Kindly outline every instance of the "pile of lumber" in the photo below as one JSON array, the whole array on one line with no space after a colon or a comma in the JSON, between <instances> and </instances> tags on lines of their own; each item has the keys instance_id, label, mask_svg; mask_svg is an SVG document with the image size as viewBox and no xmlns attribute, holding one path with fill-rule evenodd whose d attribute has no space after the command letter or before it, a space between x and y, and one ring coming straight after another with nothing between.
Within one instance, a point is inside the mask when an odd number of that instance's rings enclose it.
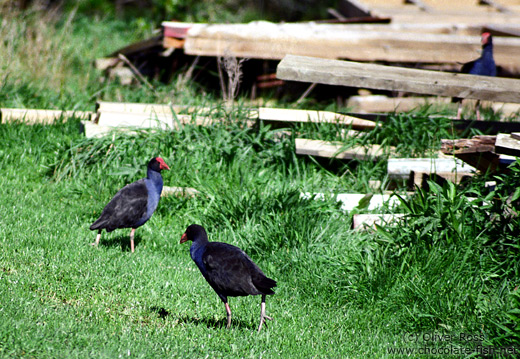
<instances>
[{"instance_id":1,"label":"pile of lumber","mask_svg":"<svg viewBox=\"0 0 520 359\"><path fill-rule=\"evenodd\" d=\"M246 24L212 24L169 22L162 22L164 38L163 42L164 48L182 48L187 55L200 56L233 56L241 58L275 60L280 60L289 54L334 59L346 59L365 62L380 61L399 63L450 64L455 65L473 60L480 50L480 34L482 26L439 25L395 24L373 24L367 25L310 23L272 23L264 21L256 21ZM520 55L520 38L494 36L494 52L497 65L511 72L520 73L520 65L517 60Z\"/></svg>"},{"instance_id":2,"label":"pile of lumber","mask_svg":"<svg viewBox=\"0 0 520 359\"><path fill-rule=\"evenodd\" d=\"M273 23L264 21L236 24L213 24L166 21L161 24L161 35L126 47L116 51L107 58L96 61L99 67L119 76L126 83L136 80L146 83L145 75L159 77L168 82L175 71L184 70L187 78L196 79L204 78L207 86L218 86L218 81L211 82L204 73L216 72L219 57L232 57L249 59L243 65L242 89L250 92L252 97L257 96L257 91L275 87L287 90L287 81L276 77L273 73L277 63L288 55L303 56L334 60L346 60L364 63L380 62L397 66L458 72L462 64L477 58L481 48L480 35L483 31L489 31L493 35L494 55L499 77L520 77L520 0L473 0L449 1L427 0L339 0L335 9L328 9L334 20L291 23ZM437 97L430 97L425 100L412 99L408 100L399 99L397 104L384 105L384 110L408 109L416 107L416 102L445 103L450 100ZM501 104L504 114L516 113L519 109ZM384 91L407 91L399 86ZM348 96L352 93L337 93L330 96ZM509 103L492 98L494 102Z\"/></svg>"}]
</instances>

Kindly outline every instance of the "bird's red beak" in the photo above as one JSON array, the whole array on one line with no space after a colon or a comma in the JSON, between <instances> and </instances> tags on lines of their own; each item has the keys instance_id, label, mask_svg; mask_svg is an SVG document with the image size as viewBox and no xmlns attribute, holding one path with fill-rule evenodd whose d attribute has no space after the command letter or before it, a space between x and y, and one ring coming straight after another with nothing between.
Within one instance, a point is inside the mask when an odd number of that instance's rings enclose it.
<instances>
[{"instance_id":1,"label":"bird's red beak","mask_svg":"<svg viewBox=\"0 0 520 359\"><path fill-rule=\"evenodd\" d=\"M180 244L184 243L185 242L188 240L188 237L186 233L184 233L181 237Z\"/></svg>"},{"instance_id":2,"label":"bird's red beak","mask_svg":"<svg viewBox=\"0 0 520 359\"><path fill-rule=\"evenodd\" d=\"M160 164L160 169L162 170L167 169L165 170L170 170L169 166L165 163L163 159L159 157L156 158L156 159Z\"/></svg>"}]
</instances>

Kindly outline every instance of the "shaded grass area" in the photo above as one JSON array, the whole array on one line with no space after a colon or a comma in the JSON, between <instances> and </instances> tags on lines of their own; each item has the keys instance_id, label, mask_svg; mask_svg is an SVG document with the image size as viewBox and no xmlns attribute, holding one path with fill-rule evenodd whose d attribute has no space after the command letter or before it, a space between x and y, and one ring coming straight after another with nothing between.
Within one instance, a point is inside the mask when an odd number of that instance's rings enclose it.
<instances>
[{"instance_id":1,"label":"shaded grass area","mask_svg":"<svg viewBox=\"0 0 520 359\"><path fill-rule=\"evenodd\" d=\"M409 341L408 333L465 333L484 336L486 344L507 345L518 343L515 289L518 284L518 220L500 215L490 222L488 212L500 213L513 183L486 196L478 180L467 189L431 186L431 192L419 192L417 199L404 200L402 209L411 214L404 226L379 229L377 233L358 233L350 230L351 218L332 200L317 201L300 199L300 191L346 191L367 186L359 183L378 176L366 165L346 165L333 173L313 161L294 156L292 137L280 137L270 128L246 129L237 121L201 128L188 126L177 132L141 132L136 136L120 135L98 139L83 139L77 120L72 120L51 126L0 125L0 154L3 222L0 231L0 293L4 299L0 324L0 355L7 357L175 357L181 355L221 357L386 357L393 346L419 348L426 343ZM255 331L260 310L258 297L230 298L234 317L231 330L225 330L225 308L190 260L188 246L177 244L185 228L193 222L205 225L211 240L228 242L243 248L278 285L275 295L267 299L267 313L275 318L258 336ZM143 176L145 163L156 154L163 157L172 170L163 173L166 185L195 187L202 194L193 198L164 197L152 219L137 231L137 250L133 256L128 250L128 232L122 229L103 235L99 248L89 246L96 234L87 229L119 187ZM470 203L464 195L482 194L485 200ZM460 341L457 345L470 348L477 343Z\"/></svg>"}]
</instances>

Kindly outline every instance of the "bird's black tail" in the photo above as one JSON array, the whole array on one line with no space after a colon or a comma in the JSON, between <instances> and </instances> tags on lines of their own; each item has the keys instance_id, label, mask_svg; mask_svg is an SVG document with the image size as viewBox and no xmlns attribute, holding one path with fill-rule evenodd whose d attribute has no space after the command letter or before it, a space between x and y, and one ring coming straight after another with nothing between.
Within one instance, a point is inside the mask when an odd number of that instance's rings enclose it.
<instances>
[{"instance_id":1,"label":"bird's black tail","mask_svg":"<svg viewBox=\"0 0 520 359\"><path fill-rule=\"evenodd\" d=\"M278 286L276 281L265 276L261 276L261 278L254 278L257 280L254 280L254 284L258 290L265 294L273 294L275 293L271 288Z\"/></svg>"},{"instance_id":2,"label":"bird's black tail","mask_svg":"<svg viewBox=\"0 0 520 359\"><path fill-rule=\"evenodd\" d=\"M106 220L101 217L100 217L93 223L92 224L89 229L92 230L105 229L107 226Z\"/></svg>"}]
</instances>

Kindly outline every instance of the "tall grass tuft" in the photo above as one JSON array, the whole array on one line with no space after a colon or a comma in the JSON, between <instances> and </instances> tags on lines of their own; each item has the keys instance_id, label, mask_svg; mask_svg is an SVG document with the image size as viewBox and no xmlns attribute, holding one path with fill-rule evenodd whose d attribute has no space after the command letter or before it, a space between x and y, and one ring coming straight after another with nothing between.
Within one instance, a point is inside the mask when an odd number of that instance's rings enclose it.
<instances>
[{"instance_id":1,"label":"tall grass tuft","mask_svg":"<svg viewBox=\"0 0 520 359\"><path fill-rule=\"evenodd\" d=\"M0 23L0 36L3 40L0 44L0 51L2 55L0 59L0 67L4 73L0 85L5 85L7 78L13 74L18 77L15 81L30 81L39 84L41 90L47 88L60 89L74 70L67 65L72 61L72 54L68 51L71 44L72 25L76 15L74 11L69 13L67 17L62 21L61 16L57 9L43 12L34 6L31 11L22 12L14 8L8 8L3 11L2 21ZM61 25L57 26L60 21Z\"/></svg>"}]
</instances>

